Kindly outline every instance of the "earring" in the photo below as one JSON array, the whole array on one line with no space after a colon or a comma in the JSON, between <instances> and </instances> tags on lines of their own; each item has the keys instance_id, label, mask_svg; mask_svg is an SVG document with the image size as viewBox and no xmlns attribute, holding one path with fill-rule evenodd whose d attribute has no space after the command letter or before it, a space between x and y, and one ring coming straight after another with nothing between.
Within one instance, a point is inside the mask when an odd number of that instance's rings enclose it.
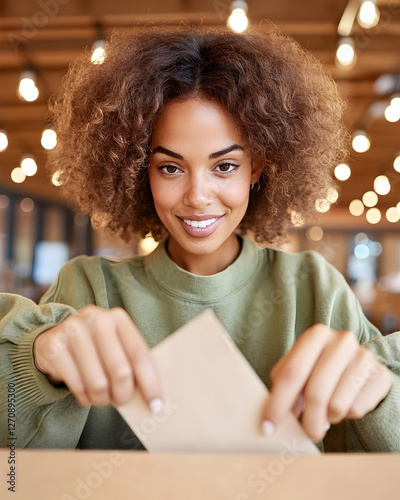
<instances>
[{"instance_id":1,"label":"earring","mask_svg":"<svg viewBox=\"0 0 400 500\"><path fill-rule=\"evenodd\" d=\"M250 185L250 190L253 190L257 192L260 191L261 185L260 186L260 181L259 179L257 183L257 187L258 188L254 189L255 184L254 183Z\"/></svg>"}]
</instances>

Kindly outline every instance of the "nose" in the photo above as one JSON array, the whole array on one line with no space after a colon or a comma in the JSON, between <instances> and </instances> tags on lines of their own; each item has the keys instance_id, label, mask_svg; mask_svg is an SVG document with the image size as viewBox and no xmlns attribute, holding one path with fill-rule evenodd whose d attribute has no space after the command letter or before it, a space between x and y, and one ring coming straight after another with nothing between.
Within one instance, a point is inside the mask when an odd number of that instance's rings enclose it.
<instances>
[{"instance_id":1,"label":"nose","mask_svg":"<svg viewBox=\"0 0 400 500\"><path fill-rule=\"evenodd\" d=\"M206 176L201 174L189 175L186 181L184 196L183 200L184 204L198 210L212 203L212 182L206 178Z\"/></svg>"}]
</instances>

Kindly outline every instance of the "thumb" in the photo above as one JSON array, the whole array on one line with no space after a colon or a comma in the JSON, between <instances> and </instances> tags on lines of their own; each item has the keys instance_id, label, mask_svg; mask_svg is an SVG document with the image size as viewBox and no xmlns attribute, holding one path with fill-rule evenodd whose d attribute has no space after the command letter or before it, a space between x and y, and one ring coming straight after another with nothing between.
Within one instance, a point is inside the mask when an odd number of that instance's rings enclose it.
<instances>
[{"instance_id":1,"label":"thumb","mask_svg":"<svg viewBox=\"0 0 400 500\"><path fill-rule=\"evenodd\" d=\"M261 425L263 434L267 436L274 434L276 428L289 410L297 418L299 418L303 410L304 399L302 394L292 401L277 395L277 391L271 391L263 408L262 415L262 423Z\"/></svg>"}]
</instances>

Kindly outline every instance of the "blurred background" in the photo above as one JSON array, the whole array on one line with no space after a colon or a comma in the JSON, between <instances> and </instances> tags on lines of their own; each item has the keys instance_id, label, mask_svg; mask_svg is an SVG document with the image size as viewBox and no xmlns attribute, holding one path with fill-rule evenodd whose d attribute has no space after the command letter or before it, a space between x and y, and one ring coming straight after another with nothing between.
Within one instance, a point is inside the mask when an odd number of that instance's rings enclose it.
<instances>
[{"instance_id":1,"label":"blurred background","mask_svg":"<svg viewBox=\"0 0 400 500\"><path fill-rule=\"evenodd\" d=\"M50 284L65 261L79 254L99 254L115 258L146 253L154 247L154 242L148 239L127 244L111 239L100 230L94 230L87 215L73 212L69 202L61 197L56 176L51 179L46 169L46 151L55 146L57 138L46 117L48 97L58 88L70 62L78 56L84 47L92 47L92 64L100 64L106 48L105 40L113 30L144 29L149 25L178 25L182 23L224 28L228 22L231 30L242 32L248 26L257 31L269 30L272 24L291 36L318 58L335 79L348 104L344 119L352 137L351 154L347 165L338 165L335 171L340 187L317 202L318 217L309 225L295 213L291 214L296 225L283 248L289 251L316 250L341 271L357 294L367 316L386 334L400 328L400 0L278 0L274 1L260 0L146 0L0 0L0 291L18 293L37 300Z\"/></svg>"}]
</instances>

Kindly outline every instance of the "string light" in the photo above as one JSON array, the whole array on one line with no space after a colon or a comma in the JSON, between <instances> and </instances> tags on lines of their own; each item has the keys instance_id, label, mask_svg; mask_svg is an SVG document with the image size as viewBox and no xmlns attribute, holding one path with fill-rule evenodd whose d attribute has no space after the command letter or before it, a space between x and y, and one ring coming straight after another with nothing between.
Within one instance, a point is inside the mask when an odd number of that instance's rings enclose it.
<instances>
[{"instance_id":1,"label":"string light","mask_svg":"<svg viewBox=\"0 0 400 500\"><path fill-rule=\"evenodd\" d=\"M385 195L389 193L390 192L391 186L389 180L386 176L382 175L379 175L374 181L374 189L377 194L381 195Z\"/></svg>"},{"instance_id":2,"label":"string light","mask_svg":"<svg viewBox=\"0 0 400 500\"><path fill-rule=\"evenodd\" d=\"M39 95L39 91L36 86L36 77L35 73L31 70L26 70L21 73L19 86L18 89L18 94L20 98L26 101L31 102L37 99L38 95Z\"/></svg>"},{"instance_id":3,"label":"string light","mask_svg":"<svg viewBox=\"0 0 400 500\"><path fill-rule=\"evenodd\" d=\"M300 227L304 225L305 221L304 217L298 212L294 210L292 210L291 215L291 220L292 224L296 227Z\"/></svg>"},{"instance_id":4,"label":"string light","mask_svg":"<svg viewBox=\"0 0 400 500\"><path fill-rule=\"evenodd\" d=\"M376 208L371 208L367 211L366 216L367 221L372 224L377 224L381 219L381 213L379 209L375 207Z\"/></svg>"},{"instance_id":5,"label":"string light","mask_svg":"<svg viewBox=\"0 0 400 500\"><path fill-rule=\"evenodd\" d=\"M394 169L398 172L400 172L400 153L395 159L393 163L393 165Z\"/></svg>"},{"instance_id":6,"label":"string light","mask_svg":"<svg viewBox=\"0 0 400 500\"><path fill-rule=\"evenodd\" d=\"M341 66L348 67L352 66L355 62L356 57L354 47L354 40L350 37L344 37L339 40L339 44L336 53L336 60Z\"/></svg>"},{"instance_id":7,"label":"string light","mask_svg":"<svg viewBox=\"0 0 400 500\"><path fill-rule=\"evenodd\" d=\"M396 99L392 99L391 104L387 106L384 112L385 119L389 122L393 123L399 121L400 119L400 106L396 104L398 103L393 104L393 102Z\"/></svg>"},{"instance_id":8,"label":"string light","mask_svg":"<svg viewBox=\"0 0 400 500\"><path fill-rule=\"evenodd\" d=\"M25 155L21 158L21 162L20 166L22 170L26 176L32 176L36 174L37 170L37 165L34 158L30 155Z\"/></svg>"},{"instance_id":9,"label":"string light","mask_svg":"<svg viewBox=\"0 0 400 500\"><path fill-rule=\"evenodd\" d=\"M338 191L334 188L329 188L327 193L326 198L330 203L334 203L338 200L339 196L339 195Z\"/></svg>"},{"instance_id":10,"label":"string light","mask_svg":"<svg viewBox=\"0 0 400 500\"><path fill-rule=\"evenodd\" d=\"M92 48L91 62L94 64L102 64L104 61L106 56L105 41L104 39L98 39L93 43Z\"/></svg>"},{"instance_id":11,"label":"string light","mask_svg":"<svg viewBox=\"0 0 400 500\"><path fill-rule=\"evenodd\" d=\"M314 227L310 227L306 232L306 238L312 241L320 241L323 237L324 233L322 228L318 226L312 226Z\"/></svg>"},{"instance_id":12,"label":"string light","mask_svg":"<svg viewBox=\"0 0 400 500\"><path fill-rule=\"evenodd\" d=\"M248 19L247 15L248 7L247 2L243 0L235 0L231 3L230 10L231 8L231 13L228 19L227 24L232 30L238 33L244 32L248 26Z\"/></svg>"},{"instance_id":13,"label":"string light","mask_svg":"<svg viewBox=\"0 0 400 500\"><path fill-rule=\"evenodd\" d=\"M18 183L23 183L26 178L26 176L21 167L17 167L13 169L11 173L11 178L13 182Z\"/></svg>"},{"instance_id":14,"label":"string light","mask_svg":"<svg viewBox=\"0 0 400 500\"><path fill-rule=\"evenodd\" d=\"M343 181L347 180L350 176L351 175L351 171L350 167L346 164L341 164L337 165L334 172L335 176L338 180Z\"/></svg>"},{"instance_id":15,"label":"string light","mask_svg":"<svg viewBox=\"0 0 400 500\"><path fill-rule=\"evenodd\" d=\"M46 128L42 133L41 142L42 146L47 150L51 150L52 149L56 146L57 142L57 135L55 131L51 128Z\"/></svg>"},{"instance_id":16,"label":"string light","mask_svg":"<svg viewBox=\"0 0 400 500\"><path fill-rule=\"evenodd\" d=\"M396 207L390 207L386 212L386 219L390 222L395 223L399 221L400 219L400 215Z\"/></svg>"},{"instance_id":17,"label":"string light","mask_svg":"<svg viewBox=\"0 0 400 500\"><path fill-rule=\"evenodd\" d=\"M400 96L396 95L394 96L393 96L391 100L391 104L390 105L395 109L400 111Z\"/></svg>"},{"instance_id":18,"label":"string light","mask_svg":"<svg viewBox=\"0 0 400 500\"><path fill-rule=\"evenodd\" d=\"M52 184L57 187L61 186L61 183L59 179L61 173L58 171L57 171L53 173L51 180Z\"/></svg>"},{"instance_id":19,"label":"string light","mask_svg":"<svg viewBox=\"0 0 400 500\"><path fill-rule=\"evenodd\" d=\"M7 148L8 144L8 138L6 133L4 130L0 130L0 152L5 150Z\"/></svg>"},{"instance_id":20,"label":"string light","mask_svg":"<svg viewBox=\"0 0 400 500\"><path fill-rule=\"evenodd\" d=\"M353 135L352 146L355 151L359 153L363 153L369 150L370 146L370 141L365 131L361 130L357 130Z\"/></svg>"},{"instance_id":21,"label":"string light","mask_svg":"<svg viewBox=\"0 0 400 500\"><path fill-rule=\"evenodd\" d=\"M354 216L360 216L363 214L364 210L364 205L361 200L357 199L355 199L350 203L349 208L350 213Z\"/></svg>"},{"instance_id":22,"label":"string light","mask_svg":"<svg viewBox=\"0 0 400 500\"><path fill-rule=\"evenodd\" d=\"M324 198L319 198L321 199L317 199L315 203L316 210L321 213L325 213L329 211L331 204L328 199Z\"/></svg>"},{"instance_id":23,"label":"string light","mask_svg":"<svg viewBox=\"0 0 400 500\"><path fill-rule=\"evenodd\" d=\"M369 1L363 1L361 5L360 9L358 13L357 20L361 27L368 29L375 27L378 23L380 18L380 13L379 9L376 5L376 0L372 1L368 0Z\"/></svg>"},{"instance_id":24,"label":"string light","mask_svg":"<svg viewBox=\"0 0 400 500\"><path fill-rule=\"evenodd\" d=\"M376 205L378 201L378 197L375 191L368 191L363 195L362 200L363 204L367 207L372 207Z\"/></svg>"},{"instance_id":25,"label":"string light","mask_svg":"<svg viewBox=\"0 0 400 500\"><path fill-rule=\"evenodd\" d=\"M147 254L152 252L158 245L158 243L149 235L147 235L144 239L140 240L139 244L139 248L140 254Z\"/></svg>"}]
</instances>

